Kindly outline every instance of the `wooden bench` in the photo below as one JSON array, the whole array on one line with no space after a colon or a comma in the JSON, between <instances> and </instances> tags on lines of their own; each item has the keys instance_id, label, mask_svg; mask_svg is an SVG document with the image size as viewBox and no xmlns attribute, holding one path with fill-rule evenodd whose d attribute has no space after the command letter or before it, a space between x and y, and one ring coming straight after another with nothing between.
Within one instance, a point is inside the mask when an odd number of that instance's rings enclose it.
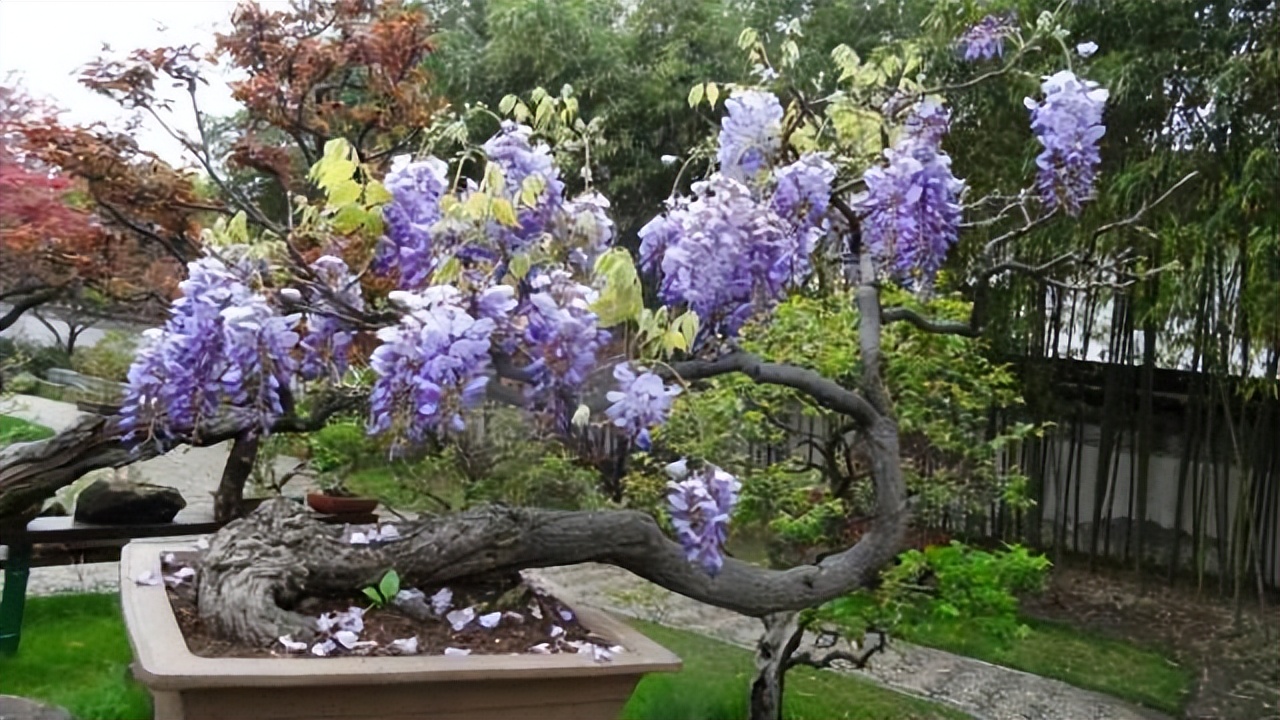
<instances>
[{"instance_id":1,"label":"wooden bench","mask_svg":"<svg viewBox=\"0 0 1280 720\"><path fill-rule=\"evenodd\" d=\"M5 580L0 606L0 655L10 655L16 652L19 645L29 571L34 567L117 561L122 547L134 538L177 537L214 533L223 525L214 521L209 511L189 511L183 510L171 523L132 525L105 525L76 522L72 517L39 517L22 526L0 526L0 545L8 547L8 554L0 563L4 570Z\"/></svg>"}]
</instances>

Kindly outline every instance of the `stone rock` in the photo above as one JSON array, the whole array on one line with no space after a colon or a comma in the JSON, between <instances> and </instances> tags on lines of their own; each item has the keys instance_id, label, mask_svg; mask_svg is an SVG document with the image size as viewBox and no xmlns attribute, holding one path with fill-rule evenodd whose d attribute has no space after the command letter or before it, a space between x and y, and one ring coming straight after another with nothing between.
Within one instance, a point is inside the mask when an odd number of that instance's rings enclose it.
<instances>
[{"instance_id":1,"label":"stone rock","mask_svg":"<svg viewBox=\"0 0 1280 720\"><path fill-rule=\"evenodd\" d=\"M73 716L64 709L48 705L26 698L7 695L0 695L0 719L7 720L73 720Z\"/></svg>"},{"instance_id":2,"label":"stone rock","mask_svg":"<svg viewBox=\"0 0 1280 720\"><path fill-rule=\"evenodd\" d=\"M75 521L104 524L147 524L171 522L179 511L187 505L178 490L169 487L134 481L125 473L116 473L114 478L97 480L83 489L76 500Z\"/></svg>"}]
</instances>

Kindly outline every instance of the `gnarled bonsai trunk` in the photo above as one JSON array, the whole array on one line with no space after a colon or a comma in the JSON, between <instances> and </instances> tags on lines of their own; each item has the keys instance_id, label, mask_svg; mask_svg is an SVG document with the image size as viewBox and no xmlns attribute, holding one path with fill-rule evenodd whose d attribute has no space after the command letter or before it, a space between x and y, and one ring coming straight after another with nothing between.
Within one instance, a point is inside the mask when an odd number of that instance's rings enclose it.
<instances>
[{"instance_id":1,"label":"gnarled bonsai trunk","mask_svg":"<svg viewBox=\"0 0 1280 720\"><path fill-rule=\"evenodd\" d=\"M785 676L791 658L803 636L798 612L790 611L767 615L762 618L766 630L758 642L755 657L756 672L750 687L750 720L781 720L782 716Z\"/></svg>"},{"instance_id":2,"label":"gnarled bonsai trunk","mask_svg":"<svg viewBox=\"0 0 1280 720\"><path fill-rule=\"evenodd\" d=\"M242 503L244 487L253 470L257 458L260 441L260 434L252 430L246 430L238 434L234 440L214 497L214 513L216 521L227 522L241 516L243 512Z\"/></svg>"}]
</instances>

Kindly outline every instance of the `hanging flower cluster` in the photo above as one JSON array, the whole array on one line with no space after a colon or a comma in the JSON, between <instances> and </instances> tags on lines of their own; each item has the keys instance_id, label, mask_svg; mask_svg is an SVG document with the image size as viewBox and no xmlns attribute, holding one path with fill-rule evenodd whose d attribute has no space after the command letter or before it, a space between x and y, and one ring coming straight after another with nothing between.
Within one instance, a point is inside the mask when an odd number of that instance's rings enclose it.
<instances>
[{"instance_id":1,"label":"hanging flower cluster","mask_svg":"<svg viewBox=\"0 0 1280 720\"><path fill-rule=\"evenodd\" d=\"M443 161L433 158L411 163L409 155L395 157L383 183L392 196L392 201L383 207L385 234L378 246L373 266L374 271L385 275L394 269L399 271L399 285L405 289L418 289L425 283L434 267L432 239L432 226L440 220L440 199L447 190L447 167Z\"/></svg>"},{"instance_id":2,"label":"hanging flower cluster","mask_svg":"<svg viewBox=\"0 0 1280 720\"><path fill-rule=\"evenodd\" d=\"M863 241L879 262L904 283L930 284L950 248L957 241L961 212L958 198L965 185L951 173L949 157L938 146L947 129L948 117L945 109L930 100L917 105L905 126L905 133L895 148L885 151L886 164L869 168L864 174L867 190L854 198L854 205L863 215L862 227Z\"/></svg>"},{"instance_id":3,"label":"hanging flower cluster","mask_svg":"<svg viewBox=\"0 0 1280 720\"><path fill-rule=\"evenodd\" d=\"M672 479L668 486L668 509L677 539L685 550L688 561L699 565L711 576L717 575L723 567L723 545L727 538L729 522L741 488L740 482L732 475L713 465L705 465L699 470L691 471L685 459L667 466L667 471Z\"/></svg>"},{"instance_id":4,"label":"hanging flower cluster","mask_svg":"<svg viewBox=\"0 0 1280 720\"><path fill-rule=\"evenodd\" d=\"M1100 158L1099 143L1106 131L1101 118L1109 93L1095 82L1078 78L1072 71L1062 71L1045 79L1040 87L1045 97L1041 103L1027 97L1024 102L1032 114L1032 129L1044 149L1037 157L1037 188L1046 207L1062 210L1073 216L1078 214L1083 203L1092 197Z\"/></svg>"},{"instance_id":5,"label":"hanging flower cluster","mask_svg":"<svg viewBox=\"0 0 1280 720\"><path fill-rule=\"evenodd\" d=\"M300 373L304 380L313 380L326 377L332 380L340 379L348 368L349 352L355 334L335 313L363 310L364 302L358 279L353 275L344 261L331 255L319 257L311 266L317 281L325 286L329 295L313 290L311 300L313 311L306 316L307 332L300 343L303 352ZM331 297L347 307L339 307Z\"/></svg>"},{"instance_id":6,"label":"hanging flower cluster","mask_svg":"<svg viewBox=\"0 0 1280 720\"><path fill-rule=\"evenodd\" d=\"M685 305L697 314L703 327L732 336L754 313L770 308L787 289L804 282L812 272L810 257L827 228L826 213L836 170L824 156L809 153L787 167L773 168L770 164L779 142L774 124L780 122L782 110L776 98L767 92L737 92L727 104L728 111L720 137L721 172L693 186L693 196L669 200L668 211L641 228L641 267L648 271L661 270L660 295L670 305Z\"/></svg>"},{"instance_id":7,"label":"hanging flower cluster","mask_svg":"<svg viewBox=\"0 0 1280 720\"><path fill-rule=\"evenodd\" d=\"M734 92L725 102L727 113L722 121L717 157L722 174L739 182L752 185L769 166L781 148L781 134L784 111L777 97L771 93L758 90L740 90Z\"/></svg>"},{"instance_id":8,"label":"hanging flower cluster","mask_svg":"<svg viewBox=\"0 0 1280 720\"><path fill-rule=\"evenodd\" d=\"M138 355L128 373L128 385L121 413L128 440L154 439L163 440L191 431L203 420L214 416L223 402L254 416L255 424L265 429L283 413L282 396L298 366L292 354L300 339L295 330L300 316L281 316L262 295L253 292L218 259L206 257L188 264L189 277L179 285L181 296L172 305L170 318L163 328L147 331L148 342Z\"/></svg>"},{"instance_id":9,"label":"hanging flower cluster","mask_svg":"<svg viewBox=\"0 0 1280 720\"><path fill-rule=\"evenodd\" d=\"M521 313L524 326L521 346L533 361L523 369L531 381L528 391L529 398L562 422L567 422L574 407L577 394L598 362L598 354L602 346L609 342L610 334L598 326L598 318L589 308L598 296L594 290L577 282L564 270L555 270L548 273L539 273L529 281L533 291L528 297Z\"/></svg>"},{"instance_id":10,"label":"hanging flower cluster","mask_svg":"<svg viewBox=\"0 0 1280 720\"><path fill-rule=\"evenodd\" d=\"M456 431L463 430L462 411L479 405L483 400L488 379L491 339L496 324L491 318L475 318L465 308L463 295L453 286L433 286L419 293L392 292L392 300L408 310L398 325L377 331L383 343L373 353L369 364L377 376L370 398L371 432L398 431L397 435L418 443L429 432L441 427Z\"/></svg>"},{"instance_id":11,"label":"hanging flower cluster","mask_svg":"<svg viewBox=\"0 0 1280 720\"><path fill-rule=\"evenodd\" d=\"M643 450L649 450L651 446L650 429L664 423L670 411L673 400L681 391L680 387L666 385L660 377L654 373L645 371L641 368L639 374L626 363L615 366L613 375L618 382L618 390L608 392L606 398L611 404L606 413L614 425L620 428Z\"/></svg>"},{"instance_id":12,"label":"hanging flower cluster","mask_svg":"<svg viewBox=\"0 0 1280 720\"><path fill-rule=\"evenodd\" d=\"M1011 13L1007 15L988 15L967 30L958 41L960 51L964 60L970 62L994 59L1003 56L1005 38L1012 34L1017 17Z\"/></svg>"}]
</instances>

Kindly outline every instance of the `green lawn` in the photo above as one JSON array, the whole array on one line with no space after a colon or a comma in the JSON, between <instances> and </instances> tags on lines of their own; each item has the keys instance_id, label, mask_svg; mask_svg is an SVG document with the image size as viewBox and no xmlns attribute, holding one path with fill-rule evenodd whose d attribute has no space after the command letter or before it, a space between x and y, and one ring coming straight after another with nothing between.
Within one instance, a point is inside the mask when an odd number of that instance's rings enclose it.
<instances>
[{"instance_id":1,"label":"green lawn","mask_svg":"<svg viewBox=\"0 0 1280 720\"><path fill-rule=\"evenodd\" d=\"M0 693L38 698L66 708L78 718L108 720L146 720L151 718L151 699L145 689L131 680L128 669L132 656L119 610L118 596L103 594L76 594L28 599L25 610L22 643L14 658L0 658Z\"/></svg>"},{"instance_id":2,"label":"green lawn","mask_svg":"<svg viewBox=\"0 0 1280 720\"><path fill-rule=\"evenodd\" d=\"M50 428L10 416L0 416L0 448L15 443L39 440L53 436L54 432Z\"/></svg>"},{"instance_id":3,"label":"green lawn","mask_svg":"<svg viewBox=\"0 0 1280 720\"><path fill-rule=\"evenodd\" d=\"M17 694L41 699L65 707L82 720L146 720L151 717L151 702L145 690L131 680L127 672L131 654L120 617L117 596L113 595L68 595L28 599L22 644L17 657L0 659L0 694ZM746 693L753 663L750 652L697 635L637 621L636 627L683 658L685 666L681 673L654 675L643 680L623 713L625 720L728 720L745 717ZM856 679L799 668L788 675L786 716L796 720L878 720L889 718L908 720L963 719L967 716L918 699L906 697Z\"/></svg>"},{"instance_id":4,"label":"green lawn","mask_svg":"<svg viewBox=\"0 0 1280 720\"><path fill-rule=\"evenodd\" d=\"M636 620L631 623L648 636L679 655L684 663L684 671L674 674L654 674L643 679L623 712L623 720L727 720L746 717L747 690L753 671L753 656L748 651L695 634ZM799 668L788 672L783 714L790 720L888 720L964 719L969 716L952 709L890 691L864 681L830 672Z\"/></svg>"},{"instance_id":5,"label":"green lawn","mask_svg":"<svg viewBox=\"0 0 1280 720\"><path fill-rule=\"evenodd\" d=\"M1155 650L1083 632L1077 628L1034 620L1024 620L1031 632L1023 639L1001 640L982 633L964 622L940 622L903 628L899 634L904 640L1063 681L1077 687L1094 690L1178 716L1192 689L1193 673Z\"/></svg>"}]
</instances>

